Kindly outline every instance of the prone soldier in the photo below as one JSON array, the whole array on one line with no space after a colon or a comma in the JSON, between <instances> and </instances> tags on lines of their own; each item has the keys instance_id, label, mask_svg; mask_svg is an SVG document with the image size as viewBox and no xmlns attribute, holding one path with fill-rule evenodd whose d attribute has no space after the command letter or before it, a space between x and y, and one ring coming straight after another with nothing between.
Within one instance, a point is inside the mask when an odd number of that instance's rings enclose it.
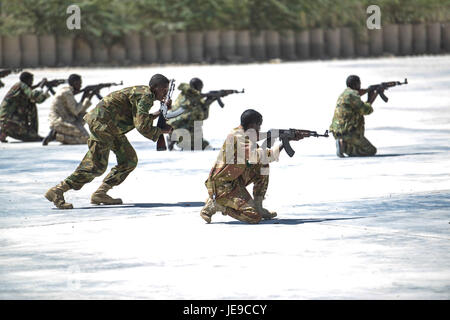
<instances>
[{"instance_id":1,"label":"prone soldier","mask_svg":"<svg viewBox=\"0 0 450 320\"><path fill-rule=\"evenodd\" d=\"M143 85L125 88L111 93L102 99L84 118L89 127L90 135L87 144L89 150L75 171L68 177L60 183L46 192L45 197L59 209L69 209L73 208L72 204L65 202L64 193L71 189L78 190L95 178L102 175L107 168L110 150L114 152L118 162L104 179L100 187L91 195L91 204L121 204L123 200L110 197L107 193L111 188L122 183L135 168L138 161L136 153L126 137L125 134L135 128L145 137L156 142L162 133L169 133L172 128L166 125L163 129L153 126L153 120L160 115L160 110L150 115L149 111L156 100L163 101L168 91L169 80L161 74L154 74L151 79L148 86ZM169 108L172 102L168 100L167 105Z\"/></svg>"}]
</instances>

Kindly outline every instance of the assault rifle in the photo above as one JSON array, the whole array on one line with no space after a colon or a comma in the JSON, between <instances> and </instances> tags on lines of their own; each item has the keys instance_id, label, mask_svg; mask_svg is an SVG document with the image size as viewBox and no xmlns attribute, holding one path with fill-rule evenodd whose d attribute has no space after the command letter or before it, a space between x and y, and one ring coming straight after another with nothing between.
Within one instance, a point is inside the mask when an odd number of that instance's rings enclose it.
<instances>
[{"instance_id":1,"label":"assault rifle","mask_svg":"<svg viewBox=\"0 0 450 320\"><path fill-rule=\"evenodd\" d=\"M22 69L18 68L14 69L5 69L0 71L0 78L6 77L7 76L12 73L18 73L22 71Z\"/></svg>"},{"instance_id":2,"label":"assault rifle","mask_svg":"<svg viewBox=\"0 0 450 320\"><path fill-rule=\"evenodd\" d=\"M83 92L83 94L87 95L90 93L94 93L100 101L103 98L100 93L100 90L104 88L108 88L112 86L116 86L123 85L123 81L119 82L121 83L102 83L94 85L90 85L85 87L78 92L77 94Z\"/></svg>"},{"instance_id":3,"label":"assault rifle","mask_svg":"<svg viewBox=\"0 0 450 320\"><path fill-rule=\"evenodd\" d=\"M202 93L201 96L207 98L207 102L208 100L212 101L217 100L218 104L223 108L224 107L224 103L222 102L221 98L231 94L238 93L244 93L244 89L240 90L242 91L234 90L221 90L211 91L206 93Z\"/></svg>"},{"instance_id":4,"label":"assault rifle","mask_svg":"<svg viewBox=\"0 0 450 320\"><path fill-rule=\"evenodd\" d=\"M160 108L160 113L157 124L157 127L162 129L166 127L167 125L166 120L167 120L184 112L184 110L179 110L176 115L169 114L168 109L169 111L169 107L167 105L168 101L171 100L172 95L175 89L175 80L171 79L169 83L169 89L167 94L163 101L161 101ZM164 134L161 134L158 139L157 142L157 151L163 151L167 150L166 142L164 136Z\"/></svg>"},{"instance_id":5,"label":"assault rifle","mask_svg":"<svg viewBox=\"0 0 450 320\"><path fill-rule=\"evenodd\" d=\"M55 94L55 90L54 92L53 88L65 83L67 83L67 80L65 79L54 79L56 80L46 81L44 84L45 88L46 86L49 92L50 91L54 96Z\"/></svg>"},{"instance_id":6,"label":"assault rifle","mask_svg":"<svg viewBox=\"0 0 450 320\"><path fill-rule=\"evenodd\" d=\"M276 139L279 138L282 143L285 150L287 154L292 158L295 152L290 145L290 140L299 140L306 137L329 137L328 130L326 130L324 134L319 134L315 131L296 129L272 129L267 132L267 140L263 144L262 148L272 147Z\"/></svg>"},{"instance_id":7,"label":"assault rifle","mask_svg":"<svg viewBox=\"0 0 450 320\"><path fill-rule=\"evenodd\" d=\"M55 92L53 89L55 87L67 82L67 80L65 79L59 79L51 80L49 81L45 78L35 85L31 86L32 89L35 89L39 87L42 88L45 86L54 96Z\"/></svg>"},{"instance_id":8,"label":"assault rifle","mask_svg":"<svg viewBox=\"0 0 450 320\"><path fill-rule=\"evenodd\" d=\"M358 94L362 95L368 92L369 98L372 93L376 91L380 96L384 102L388 103L388 98L384 93L384 91L392 87L394 87L398 85L408 84L406 77L404 81L404 82L395 81L387 82L383 82L380 84L371 85L366 89L360 89Z\"/></svg>"}]
</instances>

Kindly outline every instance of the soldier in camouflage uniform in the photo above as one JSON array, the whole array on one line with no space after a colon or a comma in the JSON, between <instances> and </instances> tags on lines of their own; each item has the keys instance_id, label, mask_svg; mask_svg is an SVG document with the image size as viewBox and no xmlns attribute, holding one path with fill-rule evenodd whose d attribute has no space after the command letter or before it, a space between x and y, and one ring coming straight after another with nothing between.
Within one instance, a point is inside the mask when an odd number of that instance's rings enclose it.
<instances>
[{"instance_id":1,"label":"soldier in camouflage uniform","mask_svg":"<svg viewBox=\"0 0 450 320\"><path fill-rule=\"evenodd\" d=\"M212 215L218 211L240 221L250 223L258 223L263 219L271 219L278 215L274 212L270 212L261 205L266 193L269 181L269 162L278 161L280 152L283 148L282 144L277 145L270 149L262 149L256 143L258 139L262 118L261 114L254 110L248 109L241 116L241 125L233 130L228 136L210 173L205 183L209 196L200 214L207 223L211 222ZM253 183L253 199L245 187ZM303 137L299 136L293 140L299 140Z\"/></svg>"},{"instance_id":2,"label":"soldier in camouflage uniform","mask_svg":"<svg viewBox=\"0 0 450 320\"><path fill-rule=\"evenodd\" d=\"M153 120L159 116L159 111L152 114L148 114L155 100L162 101L168 93L169 80L161 74L157 74L152 77L148 86L143 85L125 88L111 93L105 97L84 117L89 127L91 133L87 143L89 150L75 171L61 183L47 191L45 197L61 209L69 209L73 208L72 204L65 202L63 193L71 189L78 190L85 184L102 175L106 170L110 151L114 151L118 163L104 179L97 191L91 195L91 204L122 204L122 199L114 199L105 193L113 187L121 184L135 168L138 161L136 153L126 137L125 134L135 128L146 138L156 141L162 133L169 133L172 129L168 125L163 129L153 126ZM169 99L168 106L172 103Z\"/></svg>"},{"instance_id":3,"label":"soldier in camouflage uniform","mask_svg":"<svg viewBox=\"0 0 450 320\"><path fill-rule=\"evenodd\" d=\"M43 141L43 145L47 145L50 141L55 140L65 144L86 144L89 137L89 132L84 128L85 122L83 118L86 113L86 111L91 104L91 99L94 93L84 93L79 103L76 101L74 95L80 91L82 84L81 76L75 74L71 74L68 79L69 86L64 87L59 90L55 96L50 109L49 118L50 126L51 130L49 134Z\"/></svg>"},{"instance_id":4,"label":"soldier in camouflage uniform","mask_svg":"<svg viewBox=\"0 0 450 320\"><path fill-rule=\"evenodd\" d=\"M209 107L214 101L214 99L206 99L202 97L201 93L203 86L203 82L198 78L192 78L189 84L185 83L181 83L178 88L181 92L175 101L172 110L174 111L181 107L186 111L179 116L169 120L168 123L175 129L184 129L190 132L191 139L190 144L185 142L183 144L181 136L178 141L172 141L172 134L170 137L169 150L172 150L175 143L179 146L189 150L194 150L194 138L202 139L201 146L202 150L209 146L209 142L203 138L203 133L201 125L194 126L195 121L203 121L207 119L209 115Z\"/></svg>"},{"instance_id":5,"label":"soldier in camouflage uniform","mask_svg":"<svg viewBox=\"0 0 450 320\"><path fill-rule=\"evenodd\" d=\"M34 78L33 74L24 71L20 76L20 82L13 85L4 98L0 106L0 142L7 142L6 137L9 136L16 139L28 142L31 141L42 141L44 138L38 135L38 117L36 103L43 103L49 96L48 89L45 93L41 90L35 89L33 91L32 86ZM45 83L46 79L43 79L38 86L42 87Z\"/></svg>"},{"instance_id":6,"label":"soldier in camouflage uniform","mask_svg":"<svg viewBox=\"0 0 450 320\"><path fill-rule=\"evenodd\" d=\"M365 90L360 89L361 83L358 76L352 75L347 78L347 87L339 97L330 128L336 141L336 152L339 157L344 157L344 154L351 157L358 156L372 156L376 154L377 150L364 135L364 115L370 115L373 111L372 105L377 95L376 91L369 97L367 102L361 101L360 93L365 93Z\"/></svg>"}]
</instances>

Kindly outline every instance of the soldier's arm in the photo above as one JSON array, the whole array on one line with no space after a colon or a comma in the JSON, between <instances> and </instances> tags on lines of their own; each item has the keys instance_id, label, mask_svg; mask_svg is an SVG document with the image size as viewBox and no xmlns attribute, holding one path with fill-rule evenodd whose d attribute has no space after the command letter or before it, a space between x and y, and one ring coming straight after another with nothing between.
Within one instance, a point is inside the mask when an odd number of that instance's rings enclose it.
<instances>
[{"instance_id":1,"label":"soldier's arm","mask_svg":"<svg viewBox=\"0 0 450 320\"><path fill-rule=\"evenodd\" d=\"M241 136L237 136L235 141L238 162L243 162L241 157L245 157L244 163L253 164L267 164L271 162L279 160L279 156L281 149L281 145L279 144L271 148L266 148L264 149L257 146L256 142L251 142L249 138L244 138ZM244 150L244 152L241 151Z\"/></svg>"},{"instance_id":2,"label":"soldier's arm","mask_svg":"<svg viewBox=\"0 0 450 320\"><path fill-rule=\"evenodd\" d=\"M136 128L142 135L151 140L157 141L162 132L160 128L153 126L153 122L156 117L148 113L153 105L154 100L147 93L138 97L135 95L130 99L132 103L133 113L133 121Z\"/></svg>"},{"instance_id":3,"label":"soldier's arm","mask_svg":"<svg viewBox=\"0 0 450 320\"><path fill-rule=\"evenodd\" d=\"M66 104L70 112L75 116L77 116L82 113L86 111L92 103L91 103L90 99L85 99L79 102L77 102L72 92L67 91L63 93L62 94L66 102Z\"/></svg>"},{"instance_id":4,"label":"soldier's arm","mask_svg":"<svg viewBox=\"0 0 450 320\"><path fill-rule=\"evenodd\" d=\"M37 103L41 103L45 101L50 95L47 91L47 93L45 93L41 90L37 89L33 90L28 86L26 84L22 83L21 86L21 88L24 93L32 102Z\"/></svg>"},{"instance_id":5,"label":"soldier's arm","mask_svg":"<svg viewBox=\"0 0 450 320\"><path fill-rule=\"evenodd\" d=\"M373 109L370 103L368 102L363 102L358 94L354 94L350 95L350 101L352 106L359 112L364 115L367 115L372 113L373 111Z\"/></svg>"}]
</instances>

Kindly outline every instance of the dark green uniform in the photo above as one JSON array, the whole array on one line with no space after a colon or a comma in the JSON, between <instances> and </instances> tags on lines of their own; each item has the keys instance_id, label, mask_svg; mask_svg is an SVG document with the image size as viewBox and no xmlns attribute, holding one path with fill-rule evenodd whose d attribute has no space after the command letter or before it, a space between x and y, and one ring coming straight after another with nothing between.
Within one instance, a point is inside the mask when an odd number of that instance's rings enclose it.
<instances>
[{"instance_id":1,"label":"dark green uniform","mask_svg":"<svg viewBox=\"0 0 450 320\"><path fill-rule=\"evenodd\" d=\"M177 87L181 92L172 106L172 110L174 111L181 107L184 108L185 112L177 117L169 120L168 124L172 126L174 130L179 129L186 129L191 134L191 139L190 150L194 150L194 137L199 137L196 139L201 139L202 150L210 144L207 140L203 139L202 125L194 125L196 121L203 121L207 119L209 115L209 106L213 101L206 102L199 91L193 88L187 83L182 83ZM180 141L179 140L181 146L181 139Z\"/></svg>"},{"instance_id":2,"label":"dark green uniform","mask_svg":"<svg viewBox=\"0 0 450 320\"><path fill-rule=\"evenodd\" d=\"M89 150L74 173L64 180L71 188L78 190L85 184L104 173L108 164L108 158L111 150L116 154L117 164L105 178L103 182L112 187L121 184L129 174L136 166L138 161L136 153L126 137L125 134L135 128L144 136L151 140L156 141L161 134L161 129L152 125L154 117L148 113L155 100L155 96L148 86L134 86L113 92L101 100L84 118L88 125L91 133L88 142Z\"/></svg>"},{"instance_id":3,"label":"dark green uniform","mask_svg":"<svg viewBox=\"0 0 450 320\"><path fill-rule=\"evenodd\" d=\"M329 130L333 133L335 139L342 139L344 150L340 150L349 156L372 156L376 154L377 150L364 135L365 128L364 115L368 115L372 113L373 109L370 103L365 103L362 101L358 91L348 88L340 95L338 99L332 123Z\"/></svg>"},{"instance_id":4,"label":"dark green uniform","mask_svg":"<svg viewBox=\"0 0 450 320\"><path fill-rule=\"evenodd\" d=\"M4 135L23 141L40 141L43 139L38 134L38 114L36 104L44 102L49 96L49 94L37 89L33 90L26 84L22 82L18 82L12 86L4 98L0 106L0 127Z\"/></svg>"}]
</instances>

